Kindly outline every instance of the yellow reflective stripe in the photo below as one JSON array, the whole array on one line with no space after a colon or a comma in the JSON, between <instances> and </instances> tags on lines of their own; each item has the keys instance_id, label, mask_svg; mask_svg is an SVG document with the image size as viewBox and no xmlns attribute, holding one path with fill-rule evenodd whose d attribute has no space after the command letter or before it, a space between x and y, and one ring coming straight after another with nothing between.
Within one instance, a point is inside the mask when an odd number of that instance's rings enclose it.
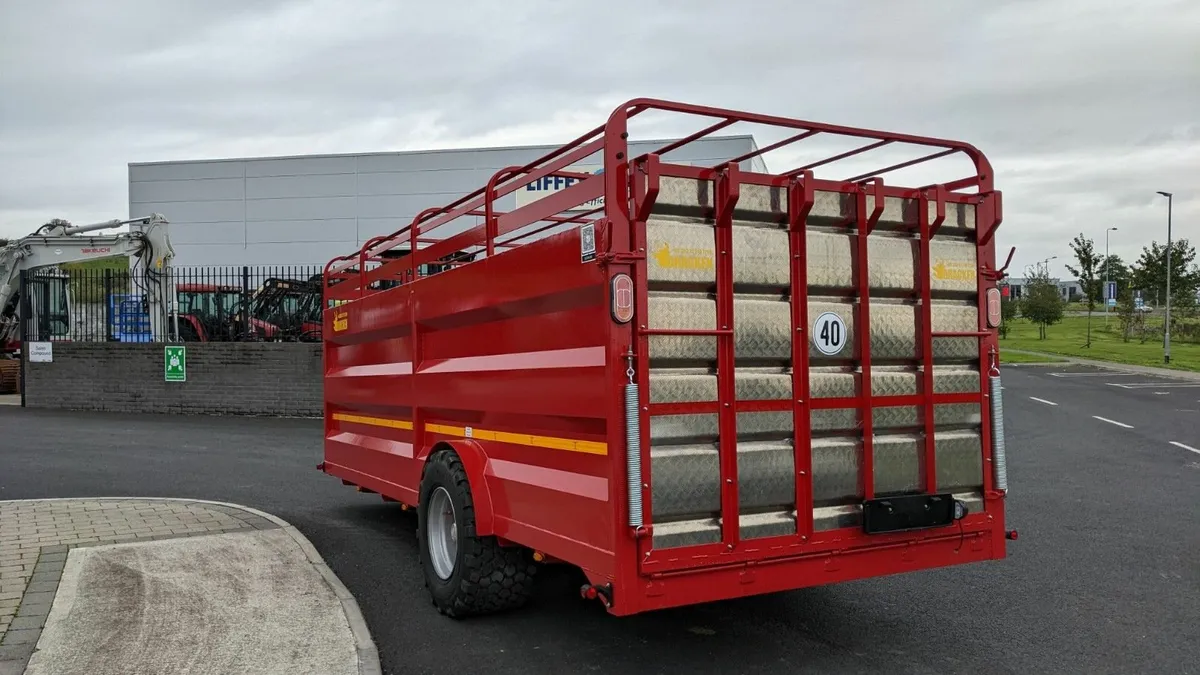
<instances>
[{"instance_id":1,"label":"yellow reflective stripe","mask_svg":"<svg viewBox=\"0 0 1200 675\"><path fill-rule=\"evenodd\" d=\"M429 432L465 438L470 438L504 443L601 455L607 455L607 443L588 441L564 438L495 431L471 428L469 435L466 427L437 424L426 424L425 429ZM414 429L411 421L338 413L333 413L332 418L337 421L410 430Z\"/></svg>"},{"instance_id":2,"label":"yellow reflective stripe","mask_svg":"<svg viewBox=\"0 0 1200 675\"><path fill-rule=\"evenodd\" d=\"M427 423L424 429L428 432L464 437L466 436L464 427L456 427L444 425Z\"/></svg>"},{"instance_id":3,"label":"yellow reflective stripe","mask_svg":"<svg viewBox=\"0 0 1200 675\"><path fill-rule=\"evenodd\" d=\"M453 436L513 444L601 455L607 455L607 443L517 433L503 432L471 428L469 436L466 427L435 424L426 424L425 429L429 432Z\"/></svg>"},{"instance_id":4,"label":"yellow reflective stripe","mask_svg":"<svg viewBox=\"0 0 1200 675\"><path fill-rule=\"evenodd\" d=\"M336 413L331 417L337 421L356 423L394 428L405 430L412 430L413 426L411 421L347 414L345 413Z\"/></svg>"}]
</instances>

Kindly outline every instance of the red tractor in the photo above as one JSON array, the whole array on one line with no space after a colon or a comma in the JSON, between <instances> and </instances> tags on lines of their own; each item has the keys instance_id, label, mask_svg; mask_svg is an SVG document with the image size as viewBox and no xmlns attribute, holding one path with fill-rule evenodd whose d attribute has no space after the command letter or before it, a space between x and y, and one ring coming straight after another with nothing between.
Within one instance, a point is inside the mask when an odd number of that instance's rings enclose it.
<instances>
[{"instance_id":1,"label":"red tractor","mask_svg":"<svg viewBox=\"0 0 1200 675\"><path fill-rule=\"evenodd\" d=\"M253 341L317 341L321 339L320 306L321 298L319 281L299 279L268 278L252 293L246 294L241 287L233 285L190 283L177 285L179 332L182 340L206 342L246 340Z\"/></svg>"},{"instance_id":2,"label":"red tractor","mask_svg":"<svg viewBox=\"0 0 1200 675\"><path fill-rule=\"evenodd\" d=\"M229 341L234 333L231 329L233 317L237 315L242 299L242 292L239 287L231 285L196 283L185 283L176 285L179 336L183 341Z\"/></svg>"},{"instance_id":3,"label":"red tractor","mask_svg":"<svg viewBox=\"0 0 1200 675\"><path fill-rule=\"evenodd\" d=\"M249 303L248 320L241 338L258 341L289 341L312 342L320 341L322 334L321 304L322 300L321 277L317 276L306 280L295 279L267 278Z\"/></svg>"}]
</instances>

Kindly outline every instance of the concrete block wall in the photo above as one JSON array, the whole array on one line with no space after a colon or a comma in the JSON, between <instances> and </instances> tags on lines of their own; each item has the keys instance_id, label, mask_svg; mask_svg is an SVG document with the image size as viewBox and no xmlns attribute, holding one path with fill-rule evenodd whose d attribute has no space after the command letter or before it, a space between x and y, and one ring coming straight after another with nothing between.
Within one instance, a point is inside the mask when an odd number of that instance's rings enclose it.
<instances>
[{"instance_id":1,"label":"concrete block wall","mask_svg":"<svg viewBox=\"0 0 1200 675\"><path fill-rule=\"evenodd\" d=\"M53 362L26 362L25 398L27 407L142 413L224 414L317 417L322 415L321 345L302 343L186 343L186 382L164 381L164 345L119 343L54 343Z\"/></svg>"}]
</instances>

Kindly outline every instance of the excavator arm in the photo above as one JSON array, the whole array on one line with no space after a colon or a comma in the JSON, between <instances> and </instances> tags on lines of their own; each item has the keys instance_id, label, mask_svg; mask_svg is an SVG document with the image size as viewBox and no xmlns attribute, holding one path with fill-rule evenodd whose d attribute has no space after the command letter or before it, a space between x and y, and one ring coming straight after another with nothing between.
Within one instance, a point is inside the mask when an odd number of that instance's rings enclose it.
<instances>
[{"instance_id":1,"label":"excavator arm","mask_svg":"<svg viewBox=\"0 0 1200 675\"><path fill-rule=\"evenodd\" d=\"M132 281L145 296L154 340L160 340L174 335L168 320L173 311L174 297L169 271L174 254L168 232L169 222L158 213L129 220L115 220L88 225L48 224L32 234L12 242L0 249L0 347L13 343L20 335L21 302L19 297L21 272L69 263L121 256L130 257ZM131 225L129 232L88 234L124 225Z\"/></svg>"}]
</instances>

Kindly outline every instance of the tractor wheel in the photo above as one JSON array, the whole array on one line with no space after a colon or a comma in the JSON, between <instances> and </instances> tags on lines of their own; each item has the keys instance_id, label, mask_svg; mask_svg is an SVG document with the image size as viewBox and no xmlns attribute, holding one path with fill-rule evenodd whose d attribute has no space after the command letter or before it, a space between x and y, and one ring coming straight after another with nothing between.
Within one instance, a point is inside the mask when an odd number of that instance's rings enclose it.
<instances>
[{"instance_id":1,"label":"tractor wheel","mask_svg":"<svg viewBox=\"0 0 1200 675\"><path fill-rule=\"evenodd\" d=\"M529 597L536 568L529 551L522 547L502 547L493 536L481 537L476 535L474 506L465 469L456 453L449 449L437 451L428 459L421 485L418 509L418 536L420 559L427 588L439 612L453 618L498 612L523 606Z\"/></svg>"}]
</instances>

